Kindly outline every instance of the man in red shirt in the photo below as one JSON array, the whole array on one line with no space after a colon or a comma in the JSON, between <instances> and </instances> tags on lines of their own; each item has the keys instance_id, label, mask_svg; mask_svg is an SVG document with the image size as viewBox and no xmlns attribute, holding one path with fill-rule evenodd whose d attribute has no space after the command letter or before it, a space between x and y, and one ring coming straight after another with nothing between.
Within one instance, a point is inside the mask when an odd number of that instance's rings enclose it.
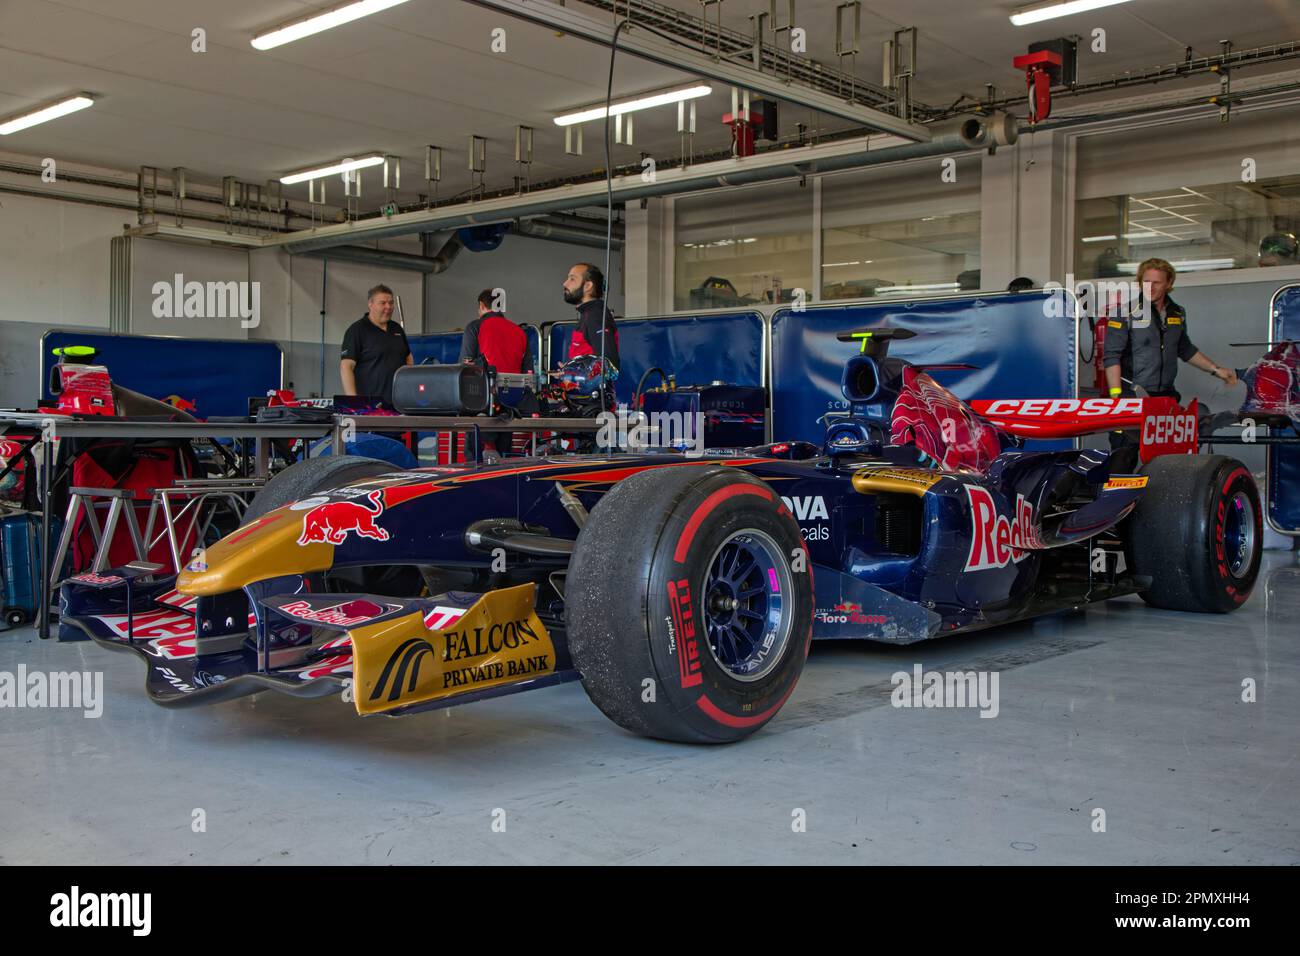
<instances>
[{"instance_id":1,"label":"man in red shirt","mask_svg":"<svg viewBox=\"0 0 1300 956\"><path fill-rule=\"evenodd\" d=\"M533 372L533 359L527 345L527 335L523 329L505 316L499 307L504 298L504 290L484 289L478 297L478 317L468 324L463 335L460 356L461 363L483 361L500 373ZM498 442L508 448L512 437L507 433L503 437L491 434L484 435L484 460L490 463L499 460Z\"/></svg>"},{"instance_id":2,"label":"man in red shirt","mask_svg":"<svg viewBox=\"0 0 1300 956\"><path fill-rule=\"evenodd\" d=\"M484 289L478 297L478 317L469 323L464 332L459 361L466 363L478 361L481 357L499 373L518 373L533 370L532 357L527 348L527 336L523 329L494 307L498 303L497 295L505 296L503 290Z\"/></svg>"}]
</instances>

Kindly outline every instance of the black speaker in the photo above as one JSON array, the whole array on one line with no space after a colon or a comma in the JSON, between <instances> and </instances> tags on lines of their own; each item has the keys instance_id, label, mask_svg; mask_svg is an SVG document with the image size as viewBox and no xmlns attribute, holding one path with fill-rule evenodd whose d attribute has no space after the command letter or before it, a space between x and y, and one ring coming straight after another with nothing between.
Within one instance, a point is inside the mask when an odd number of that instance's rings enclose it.
<instances>
[{"instance_id":1,"label":"black speaker","mask_svg":"<svg viewBox=\"0 0 1300 956\"><path fill-rule=\"evenodd\" d=\"M479 365L426 365L403 366L395 373L393 383L393 403L397 410L405 414L424 415L471 415L489 413L491 406L489 380L485 368Z\"/></svg>"}]
</instances>

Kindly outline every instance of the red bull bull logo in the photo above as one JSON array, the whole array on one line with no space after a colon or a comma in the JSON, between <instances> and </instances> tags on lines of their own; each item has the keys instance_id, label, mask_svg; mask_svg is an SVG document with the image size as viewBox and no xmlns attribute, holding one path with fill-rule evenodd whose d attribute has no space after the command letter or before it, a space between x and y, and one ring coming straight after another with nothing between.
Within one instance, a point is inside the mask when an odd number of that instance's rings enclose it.
<instances>
[{"instance_id":1,"label":"red bull bull logo","mask_svg":"<svg viewBox=\"0 0 1300 956\"><path fill-rule=\"evenodd\" d=\"M300 546L315 543L342 544L349 533L385 542L390 536L389 532L377 525L375 519L384 512L381 490L374 490L365 497L374 507L368 507L355 501L325 501L315 505L305 514L302 532L297 542ZM298 506L306 505L314 499L309 499Z\"/></svg>"}]
</instances>

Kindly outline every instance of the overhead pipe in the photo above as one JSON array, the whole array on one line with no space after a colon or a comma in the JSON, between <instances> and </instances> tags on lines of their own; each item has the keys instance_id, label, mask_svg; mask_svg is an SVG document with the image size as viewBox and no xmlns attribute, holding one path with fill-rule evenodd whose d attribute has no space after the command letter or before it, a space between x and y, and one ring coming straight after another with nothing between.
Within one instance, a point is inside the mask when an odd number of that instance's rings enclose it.
<instances>
[{"instance_id":1,"label":"overhead pipe","mask_svg":"<svg viewBox=\"0 0 1300 956\"><path fill-rule=\"evenodd\" d=\"M476 5L575 37L579 37L608 47L617 43L618 51L673 69L789 102L872 129L888 132L916 142L927 142L932 134L931 129L889 112L846 99L842 96L772 72L761 71L747 64L734 62L714 51L692 48L644 22L633 23L634 29L619 35L620 26L604 15L590 14L574 7L532 0L469 0Z\"/></svg>"},{"instance_id":2,"label":"overhead pipe","mask_svg":"<svg viewBox=\"0 0 1300 956\"><path fill-rule=\"evenodd\" d=\"M615 204L644 198L686 193L724 186L745 185L968 151L995 145L1012 145L1017 138L1014 119L1001 115L985 119L972 117L936 126L929 141L870 150L845 148L845 143L827 147L808 147L741 161L730 160L661 172L655 182L645 183L640 176L616 177L612 187ZM525 194L348 223L269 238L267 244L283 244L292 254L365 239L370 240L440 229L496 223L577 208L605 198L606 182L599 180ZM716 166L731 167L724 174L717 171Z\"/></svg>"},{"instance_id":3,"label":"overhead pipe","mask_svg":"<svg viewBox=\"0 0 1300 956\"><path fill-rule=\"evenodd\" d=\"M594 248L604 248L606 244L605 232L577 228L563 223L553 223L543 219L526 219L517 221L511 231L529 237ZM616 231L611 241L612 248L619 249L623 244L623 237Z\"/></svg>"}]
</instances>

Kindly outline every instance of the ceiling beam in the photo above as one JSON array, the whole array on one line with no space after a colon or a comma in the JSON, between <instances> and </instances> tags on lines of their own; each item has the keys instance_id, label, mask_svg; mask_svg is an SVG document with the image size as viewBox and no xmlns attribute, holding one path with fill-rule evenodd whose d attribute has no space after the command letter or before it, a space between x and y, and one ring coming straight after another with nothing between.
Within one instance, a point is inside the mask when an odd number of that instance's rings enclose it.
<instances>
[{"instance_id":1,"label":"ceiling beam","mask_svg":"<svg viewBox=\"0 0 1300 956\"><path fill-rule=\"evenodd\" d=\"M867 128L891 133L915 142L928 142L932 136L929 129L886 112L851 102L776 75L707 55L643 29L639 31L634 20L618 37L619 50L670 68L681 70L781 100L805 106ZM606 46L612 46L615 27L605 18L597 18L575 9L540 0L466 0L471 3Z\"/></svg>"}]
</instances>

